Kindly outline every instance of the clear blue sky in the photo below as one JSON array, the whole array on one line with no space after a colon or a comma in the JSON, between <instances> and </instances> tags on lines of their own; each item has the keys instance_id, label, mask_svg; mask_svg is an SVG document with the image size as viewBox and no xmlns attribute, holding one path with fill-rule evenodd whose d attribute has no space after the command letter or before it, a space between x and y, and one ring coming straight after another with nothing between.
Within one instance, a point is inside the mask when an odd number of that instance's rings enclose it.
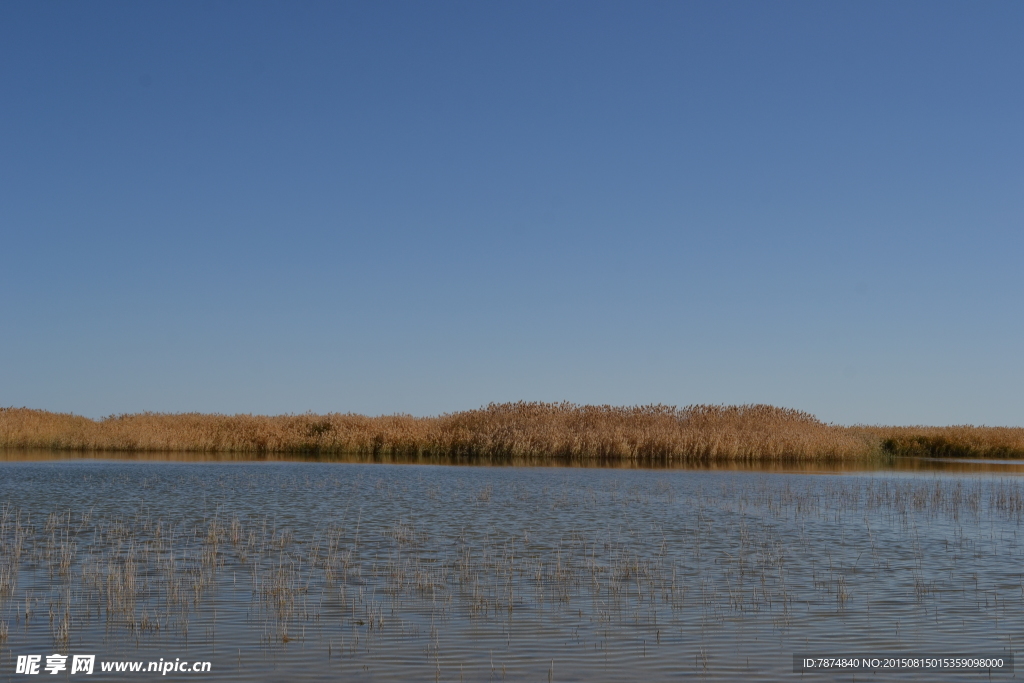
<instances>
[{"instance_id":1,"label":"clear blue sky","mask_svg":"<svg viewBox=\"0 0 1024 683\"><path fill-rule=\"evenodd\" d=\"M519 399L621 404L766 403L799 408L838 423L1024 424L1024 3L864 2L587 2L280 2L3 2L0 13L0 404L97 415L142 411L436 413Z\"/></svg>"}]
</instances>

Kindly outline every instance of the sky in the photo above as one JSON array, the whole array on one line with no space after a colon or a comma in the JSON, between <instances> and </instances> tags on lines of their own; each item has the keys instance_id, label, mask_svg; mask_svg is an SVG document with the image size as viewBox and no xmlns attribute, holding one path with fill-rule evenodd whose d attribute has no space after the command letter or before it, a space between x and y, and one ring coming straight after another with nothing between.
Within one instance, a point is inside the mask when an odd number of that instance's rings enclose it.
<instances>
[{"instance_id":1,"label":"sky","mask_svg":"<svg viewBox=\"0 0 1024 683\"><path fill-rule=\"evenodd\" d=\"M1024 424L1024 2L868 2L24 2L0 2L0 404L96 416L133 412L437 414L517 400L612 404L770 404L801 409L838 424Z\"/></svg>"}]
</instances>

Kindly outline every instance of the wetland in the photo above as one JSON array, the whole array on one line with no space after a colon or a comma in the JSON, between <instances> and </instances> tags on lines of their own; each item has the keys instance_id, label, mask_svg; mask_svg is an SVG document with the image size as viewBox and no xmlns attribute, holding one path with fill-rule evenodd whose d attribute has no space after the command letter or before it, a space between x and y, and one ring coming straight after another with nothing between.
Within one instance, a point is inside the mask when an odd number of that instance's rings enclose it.
<instances>
[{"instance_id":1,"label":"wetland","mask_svg":"<svg viewBox=\"0 0 1024 683\"><path fill-rule=\"evenodd\" d=\"M662 468L541 467L383 464L368 460L232 462L133 453L85 460L68 453L7 451L0 460L0 680L13 680L17 655L95 654L98 661L175 659L212 662L203 679L256 681L341 679L363 681L662 681L682 679L767 681L793 677L794 653L1013 653L1024 634L1024 482L1018 462L896 459L874 467L805 463ZM103 673L97 664L97 680L125 680L125 673ZM813 680L851 680L850 676L806 675ZM934 680L934 676L906 673L899 680ZM857 680L888 680L884 675L856 674Z\"/></svg>"}]
</instances>

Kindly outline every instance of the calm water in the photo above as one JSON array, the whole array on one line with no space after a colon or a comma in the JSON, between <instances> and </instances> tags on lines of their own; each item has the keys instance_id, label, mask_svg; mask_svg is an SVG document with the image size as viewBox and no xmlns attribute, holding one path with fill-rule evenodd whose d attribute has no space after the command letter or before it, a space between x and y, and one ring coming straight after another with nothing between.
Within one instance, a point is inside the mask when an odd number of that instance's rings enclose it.
<instances>
[{"instance_id":1,"label":"calm water","mask_svg":"<svg viewBox=\"0 0 1024 683\"><path fill-rule=\"evenodd\" d=\"M15 671L16 656L96 654L94 680L156 679L159 674L102 673L101 661L210 661L210 674L171 672L160 678L262 681L335 679L361 681L601 681L702 679L771 681L794 679L792 654L1011 653L1024 641L1024 483L1015 464L905 462L884 470L841 473L440 466L293 462L284 463L27 460L10 456L0 466L0 639L0 680L23 680ZM977 675L857 673L856 680L982 680ZM805 674L803 680L854 680L852 675Z\"/></svg>"}]
</instances>

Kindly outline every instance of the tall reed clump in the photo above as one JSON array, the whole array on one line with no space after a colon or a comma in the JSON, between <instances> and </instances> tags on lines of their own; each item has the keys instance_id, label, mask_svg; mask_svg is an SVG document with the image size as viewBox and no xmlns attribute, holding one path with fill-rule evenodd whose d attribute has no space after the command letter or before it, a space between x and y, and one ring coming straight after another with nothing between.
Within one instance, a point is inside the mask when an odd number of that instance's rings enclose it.
<instances>
[{"instance_id":1,"label":"tall reed clump","mask_svg":"<svg viewBox=\"0 0 1024 683\"><path fill-rule=\"evenodd\" d=\"M620 459L639 461L770 460L793 459L840 459L867 455L872 449L869 441L842 428L824 424L808 413L764 405L730 406L692 406L681 408L659 405L624 407L519 402L512 404L492 404L482 409L441 416L432 440L443 452L460 455Z\"/></svg>"},{"instance_id":2,"label":"tall reed clump","mask_svg":"<svg viewBox=\"0 0 1024 683\"><path fill-rule=\"evenodd\" d=\"M299 452L476 458L603 459L649 462L731 460L826 460L866 457L878 451L877 438L869 433L822 423L808 413L764 405L671 407L662 405L626 407L521 402L489 405L480 409L423 418L401 415L374 417L350 414L262 416L246 415L144 413L114 416L99 420L22 408L0 409L0 447L98 451L185 451L215 453L278 453Z\"/></svg>"}]
</instances>

